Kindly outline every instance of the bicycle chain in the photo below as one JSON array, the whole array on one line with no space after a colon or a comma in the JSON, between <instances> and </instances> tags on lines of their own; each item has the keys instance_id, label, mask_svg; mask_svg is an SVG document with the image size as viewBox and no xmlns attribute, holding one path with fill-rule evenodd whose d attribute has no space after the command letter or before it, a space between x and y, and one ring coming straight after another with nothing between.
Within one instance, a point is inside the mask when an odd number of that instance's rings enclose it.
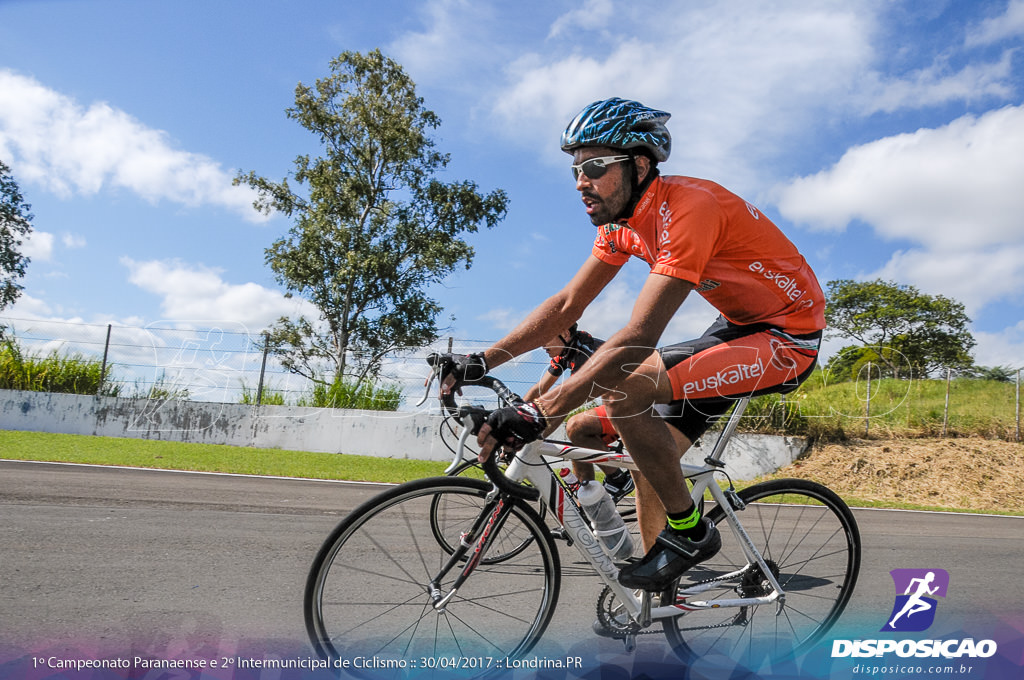
<instances>
[{"instance_id":1,"label":"bicycle chain","mask_svg":"<svg viewBox=\"0 0 1024 680\"><path fill-rule=\"evenodd\" d=\"M665 634L662 629L642 628L636 622L631 620L625 624L617 623L614 619L613 609L615 601L615 595L609 587L605 586L599 596L597 603L597 617L598 621L610 637L622 637L631 635Z\"/></svg>"},{"instance_id":2,"label":"bicycle chain","mask_svg":"<svg viewBox=\"0 0 1024 680\"><path fill-rule=\"evenodd\" d=\"M615 595L608 586L605 586L598 598L596 607L598 621L608 634L613 637L618 637L630 635L664 634L662 629L641 628L635 621L630 621L626 624L617 623L614 619L613 607L615 600ZM725 623L680 629L684 631L708 629L736 625L730 621ZM692 585L701 585L707 583L721 582L728 579L720 576L699 581L695 581Z\"/></svg>"}]
</instances>

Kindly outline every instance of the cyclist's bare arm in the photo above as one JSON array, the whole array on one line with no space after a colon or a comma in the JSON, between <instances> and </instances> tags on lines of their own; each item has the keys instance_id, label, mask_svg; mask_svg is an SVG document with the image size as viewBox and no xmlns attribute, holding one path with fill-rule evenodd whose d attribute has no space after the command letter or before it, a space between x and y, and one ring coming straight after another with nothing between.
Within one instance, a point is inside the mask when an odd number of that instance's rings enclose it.
<instances>
[{"instance_id":1,"label":"cyclist's bare arm","mask_svg":"<svg viewBox=\"0 0 1024 680\"><path fill-rule=\"evenodd\" d=\"M546 371L541 377L537 383L528 390L524 397L524 401L532 401L549 390L555 383L558 379L558 376Z\"/></svg>"},{"instance_id":2,"label":"cyclist's bare arm","mask_svg":"<svg viewBox=\"0 0 1024 680\"><path fill-rule=\"evenodd\" d=\"M599 396L598 391L617 391L631 375L630 370L640 367L650 356L656 347L666 327L693 287L690 282L658 274L650 274L634 306L630 321L599 348L579 371L574 372L562 385L561 389L537 400L544 411L558 419L592 398ZM668 402L671 397L671 387L666 380L660 380L656 386L660 400Z\"/></svg>"},{"instance_id":3,"label":"cyclist's bare arm","mask_svg":"<svg viewBox=\"0 0 1024 680\"><path fill-rule=\"evenodd\" d=\"M591 254L572 279L557 293L546 300L532 312L508 335L485 352L485 357L488 367L492 368L526 352L540 347L558 333L579 320L583 312L619 271L621 267L607 264Z\"/></svg>"},{"instance_id":4,"label":"cyclist's bare arm","mask_svg":"<svg viewBox=\"0 0 1024 680\"><path fill-rule=\"evenodd\" d=\"M635 304L629 323L601 346L579 371L573 373L562 385L560 389L536 400L548 417L548 427L545 434L552 432L570 411L602 393L612 393L633 375L622 367L641 367L651 355L667 325L693 287L689 282L658 274L650 274ZM497 444L496 440L489 436L490 428L485 424L478 434L481 461L487 459ZM656 375L651 377L650 385L659 390L656 399L664 402L671 401L671 387L667 381Z\"/></svg>"}]
</instances>

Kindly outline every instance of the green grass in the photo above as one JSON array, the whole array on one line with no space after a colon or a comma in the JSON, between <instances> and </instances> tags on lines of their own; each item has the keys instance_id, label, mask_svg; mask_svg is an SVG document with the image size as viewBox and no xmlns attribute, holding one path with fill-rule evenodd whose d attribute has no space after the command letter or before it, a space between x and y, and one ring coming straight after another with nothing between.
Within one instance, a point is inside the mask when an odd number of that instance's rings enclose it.
<instances>
[{"instance_id":1,"label":"green grass","mask_svg":"<svg viewBox=\"0 0 1024 680\"><path fill-rule=\"evenodd\" d=\"M867 411L867 385L864 381L826 384L822 371L816 371L798 390L785 396L769 395L752 400L740 430L807 436L819 441L842 441L852 437L921 437L942 435L947 386L945 380L876 380L871 383L870 417L865 431L865 418ZM961 378L949 382L949 405L945 431L946 436L975 436L1012 440L1016 432L1015 384L997 381Z\"/></svg>"},{"instance_id":2,"label":"green grass","mask_svg":"<svg viewBox=\"0 0 1024 680\"><path fill-rule=\"evenodd\" d=\"M442 474L448 463L350 455L148 440L0 430L0 458L36 461L51 461L149 468L323 479L336 479L396 483Z\"/></svg>"},{"instance_id":3,"label":"green grass","mask_svg":"<svg viewBox=\"0 0 1024 680\"><path fill-rule=\"evenodd\" d=\"M350 455L134 439L0 430L0 458L31 461L62 462L174 470L181 470L303 478L399 483L442 474L448 463ZM853 507L868 507L994 514L990 511L975 511L899 502L884 502L845 497L846 502ZM1024 516L1024 511L1006 511L997 514ZM738 489L756 482L737 482ZM762 481L784 475L773 475L755 481Z\"/></svg>"}]
</instances>

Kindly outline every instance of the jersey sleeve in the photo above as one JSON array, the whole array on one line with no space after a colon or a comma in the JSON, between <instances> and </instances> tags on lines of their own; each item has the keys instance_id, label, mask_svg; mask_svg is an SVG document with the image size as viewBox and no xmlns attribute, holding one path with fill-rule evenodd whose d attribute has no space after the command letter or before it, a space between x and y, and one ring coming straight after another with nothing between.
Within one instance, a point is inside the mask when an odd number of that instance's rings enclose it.
<instances>
[{"instance_id":1,"label":"jersey sleeve","mask_svg":"<svg viewBox=\"0 0 1024 680\"><path fill-rule=\"evenodd\" d=\"M560 355L551 359L548 369L548 373L556 377L562 376L566 369L566 358L564 355Z\"/></svg>"},{"instance_id":2,"label":"jersey sleeve","mask_svg":"<svg viewBox=\"0 0 1024 680\"><path fill-rule=\"evenodd\" d=\"M695 285L700 283L704 270L715 252L722 233L724 222L723 209L710 195L701 197L689 197L685 204L672 205L670 218L675 224L658 235L658 252L651 272L689 281Z\"/></svg>"},{"instance_id":3,"label":"jersey sleeve","mask_svg":"<svg viewBox=\"0 0 1024 680\"><path fill-rule=\"evenodd\" d=\"M613 232L609 229L609 225L601 225L597 230L592 250L592 254L600 260L608 264L615 266L620 266L626 263L630 259L630 254L617 247L612 236Z\"/></svg>"}]
</instances>

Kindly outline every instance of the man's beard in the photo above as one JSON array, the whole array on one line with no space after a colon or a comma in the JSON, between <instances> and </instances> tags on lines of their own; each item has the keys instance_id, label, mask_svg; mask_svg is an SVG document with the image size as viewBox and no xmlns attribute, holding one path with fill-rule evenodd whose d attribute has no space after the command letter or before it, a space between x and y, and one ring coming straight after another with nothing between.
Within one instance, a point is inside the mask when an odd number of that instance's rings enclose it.
<instances>
[{"instance_id":1,"label":"man's beard","mask_svg":"<svg viewBox=\"0 0 1024 680\"><path fill-rule=\"evenodd\" d=\"M630 196L628 186L624 183L620 190L606 200L590 192L584 193L583 197L596 201L594 212L588 215L594 226L599 226L625 218L630 216L621 214L628 205Z\"/></svg>"}]
</instances>

